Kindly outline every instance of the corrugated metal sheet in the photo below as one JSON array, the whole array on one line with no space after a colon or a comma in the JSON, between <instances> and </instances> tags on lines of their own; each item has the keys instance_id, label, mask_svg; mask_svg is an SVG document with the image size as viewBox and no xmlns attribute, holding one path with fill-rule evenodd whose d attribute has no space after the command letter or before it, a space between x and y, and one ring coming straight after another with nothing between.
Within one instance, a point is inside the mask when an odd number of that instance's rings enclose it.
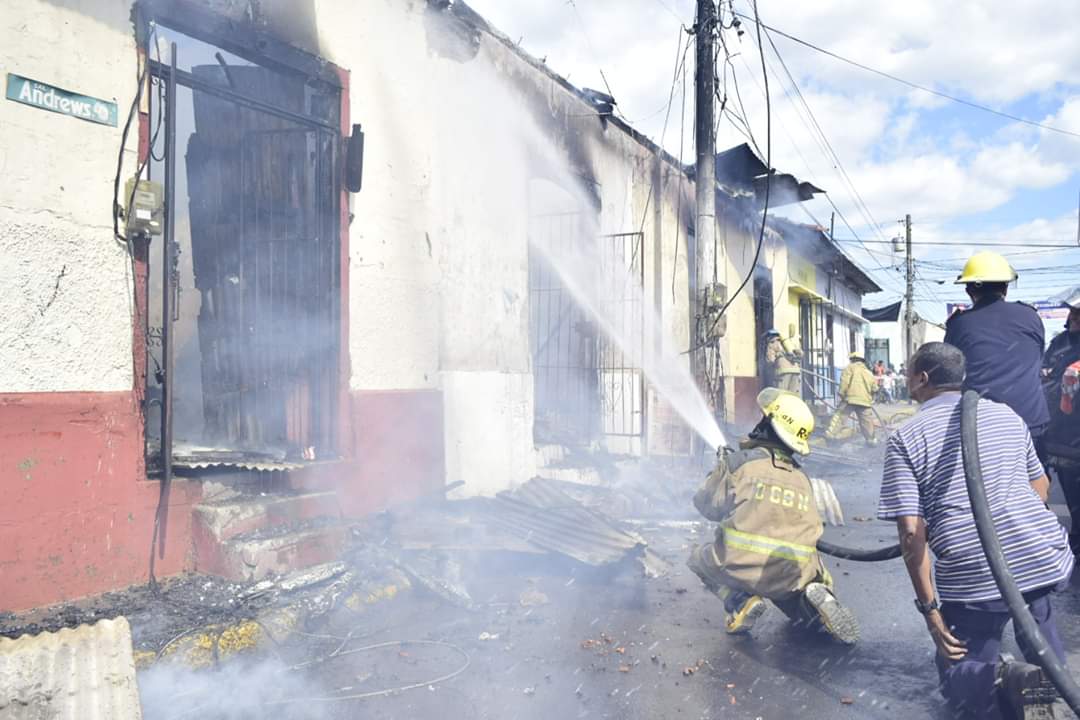
<instances>
[{"instance_id":1,"label":"corrugated metal sheet","mask_svg":"<svg viewBox=\"0 0 1080 720\"><path fill-rule=\"evenodd\" d=\"M0 720L41 720L45 718L61 720L139 720L141 715L130 629L127 620L122 617L58 631L13 639L0 638Z\"/></svg>"},{"instance_id":2,"label":"corrugated metal sheet","mask_svg":"<svg viewBox=\"0 0 1080 720\"><path fill-rule=\"evenodd\" d=\"M613 520L584 506L560 490L550 481L540 478L534 478L515 490L498 494L491 515L493 521L539 547L566 555L581 562L592 565L601 565L618 562L629 556L643 557L646 553L646 543L640 536L620 529Z\"/></svg>"},{"instance_id":3,"label":"corrugated metal sheet","mask_svg":"<svg viewBox=\"0 0 1080 720\"><path fill-rule=\"evenodd\" d=\"M283 471L300 469L306 465L301 463L289 462L265 462L238 460L216 460L212 459L198 460L193 458L175 457L172 464L174 468L194 469L205 469L213 467L225 467L256 471Z\"/></svg>"}]
</instances>

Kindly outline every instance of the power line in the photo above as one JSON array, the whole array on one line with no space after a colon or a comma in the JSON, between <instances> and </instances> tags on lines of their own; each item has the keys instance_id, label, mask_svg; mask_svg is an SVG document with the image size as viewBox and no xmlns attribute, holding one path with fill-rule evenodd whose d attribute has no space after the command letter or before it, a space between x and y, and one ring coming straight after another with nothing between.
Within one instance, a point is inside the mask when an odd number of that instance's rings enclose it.
<instances>
[{"instance_id":1,"label":"power line","mask_svg":"<svg viewBox=\"0 0 1080 720\"><path fill-rule=\"evenodd\" d=\"M1011 242L970 242L962 241L913 241L912 245L933 246L948 246L963 247L967 246L988 247L1018 247L1041 248L1055 248L1061 250L1073 250L1080 249L1079 245L1070 245L1039 243L1033 243L1022 240ZM892 240L862 240L856 237L855 239L839 238L836 242L856 243L892 244Z\"/></svg>"},{"instance_id":2,"label":"power line","mask_svg":"<svg viewBox=\"0 0 1080 720\"><path fill-rule=\"evenodd\" d=\"M599 57L589 35L584 22L578 10L575 0L566 0L572 10L591 53L605 87L608 95L613 98L614 94L611 89L599 60ZM622 114L616 106L616 112Z\"/></svg>"},{"instance_id":3,"label":"power line","mask_svg":"<svg viewBox=\"0 0 1080 720\"><path fill-rule=\"evenodd\" d=\"M833 167L842 173L843 179L846 179L853 199L856 203L856 208L860 210L864 215L864 219L868 219L869 223L878 230L878 234L881 235L880 230L871 216L868 209L863 202L861 210L859 204L861 200L856 189L843 169L842 164L834 152L830 152L832 149L820 126L813 117L813 114L801 93L789 71L787 73L788 78L799 97L817 129L820 139L814 132L810 125L800 112L797 105L792 104L796 110L796 114L799 118L820 150ZM859 238L858 234L854 229L843 213L828 194L826 192L825 196L827 200L841 220L855 238ZM781 124L796 150L810 171L809 164L794 140L781 121ZM881 271L886 269L876 257L874 257L875 253L868 247L864 246L864 249ZM774 43L769 39L774 52L787 72L787 68L779 54ZM769 69L777 79L783 86L783 80L769 62ZM735 80L736 93L738 93L737 78L732 65L732 73ZM749 66L740 53L740 58L749 72ZM755 75L750 71L750 75L756 85L757 81ZM762 57L764 57L764 47L759 47ZM760 31L758 34L760 42ZM889 278L896 281L896 278ZM760 84L757 88L761 89ZM890 292L896 292L895 289Z\"/></svg>"},{"instance_id":4,"label":"power line","mask_svg":"<svg viewBox=\"0 0 1080 720\"><path fill-rule=\"evenodd\" d=\"M877 232L878 236L884 238L880 225L873 216L822 128L772 39L766 31L765 36L785 73L809 119L809 124L798 110L798 106L793 104L797 115L826 157L838 172L855 202L855 206L869 226ZM884 271L886 269L863 242L843 213L829 195L825 192L825 197L844 224L879 268ZM889 275L891 280L898 280ZM763 53L765 48L759 48Z\"/></svg>"},{"instance_id":5,"label":"power line","mask_svg":"<svg viewBox=\"0 0 1080 720\"><path fill-rule=\"evenodd\" d=\"M864 218L883 240L885 239L879 224L873 216L849 175L835 150L825 134L808 103L803 95L799 86L768 32L764 34L771 46L800 102L805 109L814 127L817 131L828 150L830 155L843 179L847 183L856 202L856 206Z\"/></svg>"},{"instance_id":6,"label":"power line","mask_svg":"<svg viewBox=\"0 0 1080 720\"><path fill-rule=\"evenodd\" d=\"M930 88L899 77L845 57L826 49L770 26L764 25L765 29L806 47L845 63L926 93L1011 120L1050 131L1074 137L1080 138L1080 133L1042 123L1001 111ZM735 13L741 17L754 23L755 19L741 13Z\"/></svg>"},{"instance_id":7,"label":"power line","mask_svg":"<svg viewBox=\"0 0 1080 720\"><path fill-rule=\"evenodd\" d=\"M664 0L655 0L659 5L673 17L680 22L681 25L685 25L684 19Z\"/></svg>"}]
</instances>

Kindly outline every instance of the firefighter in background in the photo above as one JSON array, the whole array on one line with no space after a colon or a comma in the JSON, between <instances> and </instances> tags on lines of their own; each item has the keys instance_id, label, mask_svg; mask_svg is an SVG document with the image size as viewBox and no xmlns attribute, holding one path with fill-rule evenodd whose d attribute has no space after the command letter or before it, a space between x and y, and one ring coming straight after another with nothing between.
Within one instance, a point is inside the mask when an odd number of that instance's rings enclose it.
<instances>
[{"instance_id":1,"label":"firefighter in background","mask_svg":"<svg viewBox=\"0 0 1080 720\"><path fill-rule=\"evenodd\" d=\"M963 285L973 304L969 309L954 313L947 321L944 342L960 349L965 356L966 370L963 388L974 390L987 399L1007 405L1026 422L1039 456L1046 466L1047 459L1042 438L1050 421L1046 399L1040 384L1040 373L1045 347L1044 326L1035 308L1024 303L1007 301L1008 285L1017 279L1017 273L1003 256L992 252L978 252L969 258L956 282Z\"/></svg>"},{"instance_id":2,"label":"firefighter in background","mask_svg":"<svg viewBox=\"0 0 1080 720\"><path fill-rule=\"evenodd\" d=\"M836 600L832 580L815 548L823 528L811 481L801 470L793 455L810 453L809 439L814 423L812 412L798 396L772 388L765 388L756 400L764 415L737 452L722 448L718 464L694 497L695 507L709 520L720 523L714 542L693 549L688 565L724 603L726 630L732 634L748 632L766 609L765 599L771 601L794 622L824 631L845 644L854 644L860 635L854 614Z\"/></svg>"},{"instance_id":3,"label":"firefighter in background","mask_svg":"<svg viewBox=\"0 0 1080 720\"><path fill-rule=\"evenodd\" d=\"M856 415L860 429L867 445L876 446L874 414L872 408L874 396L878 388L876 379L858 352L852 352L849 357L850 362L841 375L839 387L839 405L831 420L825 436L829 440L836 440L846 418L852 413Z\"/></svg>"},{"instance_id":4,"label":"firefighter in background","mask_svg":"<svg viewBox=\"0 0 1080 720\"><path fill-rule=\"evenodd\" d=\"M795 346L793 337L783 339L780 332L771 328L765 335L765 358L772 370L773 382L776 388L796 394L801 396L801 363L802 351Z\"/></svg>"},{"instance_id":5,"label":"firefighter in background","mask_svg":"<svg viewBox=\"0 0 1080 720\"><path fill-rule=\"evenodd\" d=\"M1072 528L1069 538L1074 555L1080 555L1080 285L1064 293L1062 305L1069 309L1065 329L1052 340L1044 356L1042 365L1043 385L1050 416L1050 423L1044 437L1044 446L1050 467L1054 470L1063 490L1072 520Z\"/></svg>"}]
</instances>

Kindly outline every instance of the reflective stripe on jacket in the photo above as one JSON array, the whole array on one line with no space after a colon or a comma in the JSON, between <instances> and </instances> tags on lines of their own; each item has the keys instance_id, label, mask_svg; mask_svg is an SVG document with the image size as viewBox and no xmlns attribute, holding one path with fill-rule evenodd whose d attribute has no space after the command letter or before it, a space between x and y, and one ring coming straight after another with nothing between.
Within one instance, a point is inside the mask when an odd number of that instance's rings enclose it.
<instances>
[{"instance_id":1,"label":"reflective stripe on jacket","mask_svg":"<svg viewBox=\"0 0 1080 720\"><path fill-rule=\"evenodd\" d=\"M731 587L768 597L777 597L800 590L819 575L822 567L815 545L822 532L822 524L808 478L789 457L777 449L750 444L742 450L726 455L695 497L695 504L705 517L721 523L716 534L715 552L722 570L724 583Z\"/></svg>"}]
</instances>

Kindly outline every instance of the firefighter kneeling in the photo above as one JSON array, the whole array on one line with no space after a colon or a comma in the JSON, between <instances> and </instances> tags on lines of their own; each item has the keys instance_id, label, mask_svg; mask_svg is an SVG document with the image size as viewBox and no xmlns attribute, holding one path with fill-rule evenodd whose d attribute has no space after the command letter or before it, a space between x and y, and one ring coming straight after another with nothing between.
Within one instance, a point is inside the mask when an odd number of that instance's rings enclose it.
<instances>
[{"instance_id":1,"label":"firefighter kneeling","mask_svg":"<svg viewBox=\"0 0 1080 720\"><path fill-rule=\"evenodd\" d=\"M770 600L794 622L823 630L842 643L854 644L859 637L858 624L852 612L838 603L832 589L832 581L815 548L823 528L809 478L800 470L793 454L809 454L808 439L815 423L811 411L799 397L770 387L760 393L756 401L765 415L737 451L724 450L717 466L694 497L694 505L708 519L719 523L715 542L694 549L687 564L724 603L728 633L746 633L766 609L766 600Z\"/></svg>"}]
</instances>

